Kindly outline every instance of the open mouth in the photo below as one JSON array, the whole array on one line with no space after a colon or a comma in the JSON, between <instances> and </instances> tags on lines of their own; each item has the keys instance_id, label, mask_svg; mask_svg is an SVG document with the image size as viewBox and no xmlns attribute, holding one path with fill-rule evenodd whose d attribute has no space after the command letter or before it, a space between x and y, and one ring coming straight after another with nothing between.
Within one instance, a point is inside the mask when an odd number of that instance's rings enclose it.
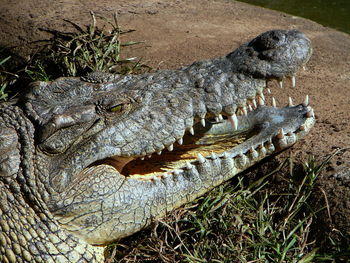
<instances>
[{"instance_id":1,"label":"open mouth","mask_svg":"<svg viewBox=\"0 0 350 263\"><path fill-rule=\"evenodd\" d=\"M205 156L214 154L219 155L228 150L245 141L250 136L248 131L244 131L240 134L233 132L231 127L226 127L228 123L225 119L218 123L211 123L207 121L205 129L198 124L194 126L194 135L187 134L183 137L181 142L174 145L162 151L146 157L143 157L130 160L125 158L115 157L107 158L101 162L105 164L111 165L125 176L143 177L150 176L159 176L163 173L169 173L177 169L180 169L186 167L198 158L198 155ZM214 126L216 128L219 126L227 128L219 133L211 133Z\"/></svg>"},{"instance_id":2,"label":"open mouth","mask_svg":"<svg viewBox=\"0 0 350 263\"><path fill-rule=\"evenodd\" d=\"M258 96L257 105L253 102L246 107L238 109L233 121L232 116L223 116L197 121L195 125L177 142L147 156L129 157L114 156L93 163L89 169L98 166L111 166L124 176L142 180L157 180L172 175L178 175L208 160L231 158L235 161L239 170L243 170L264 158L266 156L289 147L306 134L314 124L315 120L313 110L309 105L307 95L305 101L295 107L290 99L287 107L277 109L274 98L271 106L265 106L262 99Z\"/></svg>"},{"instance_id":3,"label":"open mouth","mask_svg":"<svg viewBox=\"0 0 350 263\"><path fill-rule=\"evenodd\" d=\"M186 167L197 159L199 155L203 156L214 155L220 155L223 153L245 141L249 135L247 131L241 134L236 134L232 133L228 130L224 131L220 134L210 133L209 128L207 132L199 129L195 129L196 134L194 136L190 135L184 136L183 143L182 145L177 145L171 152L167 149L159 155L157 154L151 156L145 160L137 159L126 164L122 169L121 173L126 176L156 176L162 173L169 173L177 169L182 169ZM208 126L218 126L221 124L210 124Z\"/></svg>"}]
</instances>

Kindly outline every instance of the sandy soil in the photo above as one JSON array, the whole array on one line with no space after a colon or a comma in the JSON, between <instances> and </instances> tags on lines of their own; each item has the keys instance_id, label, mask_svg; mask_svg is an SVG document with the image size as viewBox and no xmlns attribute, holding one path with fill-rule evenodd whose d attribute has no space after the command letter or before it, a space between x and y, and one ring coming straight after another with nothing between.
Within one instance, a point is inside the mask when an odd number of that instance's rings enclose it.
<instances>
[{"instance_id":1,"label":"sandy soil","mask_svg":"<svg viewBox=\"0 0 350 263\"><path fill-rule=\"evenodd\" d=\"M134 33L125 35L127 40L145 40L145 44L127 50L125 56L135 56L142 57L143 61L156 68L175 68L199 60L226 54L244 42L265 31L278 28L302 30L312 41L314 52L307 69L297 75L297 89L292 89L287 79L283 89L278 88L275 82L269 83L279 105L287 105L288 96L292 96L296 102L301 102L307 93L310 97L310 102L314 106L317 119L317 124L308 137L283 155L291 155L298 159L310 155L315 155L318 160L322 160L337 149L343 149L331 161L323 175L323 180L328 180L328 175L337 173L346 167L350 170L350 86L350 36L308 20L261 8L233 1L216 0L185 0L181 1L153 0L146 1L136 0L103 0L99 1L47 0L0 0L0 45L18 45L22 55L28 52L28 42L49 37L40 28L63 30L72 30L71 26L63 20L66 19L85 26L89 21L89 11L93 10L95 14L110 17L113 12L118 11L120 25L125 29L136 29ZM340 192L344 206L350 210L350 191L346 188ZM327 181L331 189L334 181Z\"/></svg>"}]
</instances>

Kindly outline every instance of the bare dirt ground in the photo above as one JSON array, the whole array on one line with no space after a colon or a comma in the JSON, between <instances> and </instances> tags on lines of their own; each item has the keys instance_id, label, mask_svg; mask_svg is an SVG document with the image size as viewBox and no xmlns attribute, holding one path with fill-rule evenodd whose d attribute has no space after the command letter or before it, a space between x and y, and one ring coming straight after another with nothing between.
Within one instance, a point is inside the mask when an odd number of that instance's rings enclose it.
<instances>
[{"instance_id":1,"label":"bare dirt ground","mask_svg":"<svg viewBox=\"0 0 350 263\"><path fill-rule=\"evenodd\" d=\"M336 179L328 177L350 167L350 36L305 19L233 1L217 0L188 0L178 1L156 0L143 1L139 0L103 0L99 1L47 0L0 0L0 45L18 45L21 53L26 55L28 43L35 40L49 38L40 28L71 31L72 27L64 19L83 25L89 24L89 11L93 10L98 16L111 17L116 10L119 15L119 22L123 29L136 29L134 33L125 35L127 39L145 41L145 44L128 49L124 55L142 57L144 62L156 68L175 68L202 59L225 55L243 43L265 31L278 28L285 29L297 29L302 31L312 40L314 52L307 69L297 74L297 89L290 88L290 83L287 79L283 89L278 88L275 82L270 83L272 95L276 97L278 105L287 105L288 96L292 96L295 102L302 102L305 94L309 94L311 103L315 110L317 123L309 136L283 155L291 155L300 160L312 154L320 161L337 149L342 149L331 161L323 175L324 187L329 195L336 197L329 202L334 208L332 215L336 217L339 209L346 207L350 212L349 180L338 189L334 187Z\"/></svg>"}]
</instances>

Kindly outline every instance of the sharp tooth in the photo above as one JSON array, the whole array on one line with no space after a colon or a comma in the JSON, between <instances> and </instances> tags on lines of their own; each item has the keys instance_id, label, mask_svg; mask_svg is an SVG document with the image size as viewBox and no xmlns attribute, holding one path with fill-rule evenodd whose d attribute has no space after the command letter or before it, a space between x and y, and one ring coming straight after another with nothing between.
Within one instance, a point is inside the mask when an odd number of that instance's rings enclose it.
<instances>
[{"instance_id":1,"label":"sharp tooth","mask_svg":"<svg viewBox=\"0 0 350 263\"><path fill-rule=\"evenodd\" d=\"M179 176L181 173L181 171L179 170L174 170L172 171L175 176Z\"/></svg>"},{"instance_id":2,"label":"sharp tooth","mask_svg":"<svg viewBox=\"0 0 350 263\"><path fill-rule=\"evenodd\" d=\"M156 153L159 155L161 155L162 151L163 150L160 150Z\"/></svg>"},{"instance_id":3,"label":"sharp tooth","mask_svg":"<svg viewBox=\"0 0 350 263\"><path fill-rule=\"evenodd\" d=\"M206 123L204 118L202 118L200 122L201 122L201 123L204 128Z\"/></svg>"},{"instance_id":4,"label":"sharp tooth","mask_svg":"<svg viewBox=\"0 0 350 263\"><path fill-rule=\"evenodd\" d=\"M263 99L261 99L263 98L259 96L258 99L258 105L260 105L260 106L265 104Z\"/></svg>"},{"instance_id":5,"label":"sharp tooth","mask_svg":"<svg viewBox=\"0 0 350 263\"><path fill-rule=\"evenodd\" d=\"M178 144L181 145L183 144L183 138L179 138L177 141Z\"/></svg>"},{"instance_id":6,"label":"sharp tooth","mask_svg":"<svg viewBox=\"0 0 350 263\"><path fill-rule=\"evenodd\" d=\"M269 141L266 146L266 150L271 153L275 151L275 147L273 143L269 140Z\"/></svg>"},{"instance_id":7,"label":"sharp tooth","mask_svg":"<svg viewBox=\"0 0 350 263\"><path fill-rule=\"evenodd\" d=\"M186 167L189 171L190 170L193 168L192 164L189 163L191 162L186 162Z\"/></svg>"},{"instance_id":8,"label":"sharp tooth","mask_svg":"<svg viewBox=\"0 0 350 263\"><path fill-rule=\"evenodd\" d=\"M248 108L248 110L251 111L253 111L253 109L251 105L249 103Z\"/></svg>"},{"instance_id":9,"label":"sharp tooth","mask_svg":"<svg viewBox=\"0 0 350 263\"><path fill-rule=\"evenodd\" d=\"M291 77L292 85L292 87L295 88L296 86L296 79L294 75Z\"/></svg>"},{"instance_id":10,"label":"sharp tooth","mask_svg":"<svg viewBox=\"0 0 350 263\"><path fill-rule=\"evenodd\" d=\"M220 113L218 116L219 121L223 121L223 117Z\"/></svg>"},{"instance_id":11,"label":"sharp tooth","mask_svg":"<svg viewBox=\"0 0 350 263\"><path fill-rule=\"evenodd\" d=\"M213 152L211 154L211 159L214 159L212 160L217 159L217 155Z\"/></svg>"},{"instance_id":12,"label":"sharp tooth","mask_svg":"<svg viewBox=\"0 0 350 263\"><path fill-rule=\"evenodd\" d=\"M289 97L288 100L288 106L291 107L293 106L293 101L291 97Z\"/></svg>"},{"instance_id":13,"label":"sharp tooth","mask_svg":"<svg viewBox=\"0 0 350 263\"><path fill-rule=\"evenodd\" d=\"M302 66L303 70L306 71L306 66L304 66L306 65Z\"/></svg>"},{"instance_id":14,"label":"sharp tooth","mask_svg":"<svg viewBox=\"0 0 350 263\"><path fill-rule=\"evenodd\" d=\"M254 108L257 108L257 103L255 97L252 101Z\"/></svg>"},{"instance_id":15,"label":"sharp tooth","mask_svg":"<svg viewBox=\"0 0 350 263\"><path fill-rule=\"evenodd\" d=\"M144 157L140 157L140 158L143 162L144 158Z\"/></svg>"},{"instance_id":16,"label":"sharp tooth","mask_svg":"<svg viewBox=\"0 0 350 263\"><path fill-rule=\"evenodd\" d=\"M272 106L276 108L277 107L275 98L273 96L272 98Z\"/></svg>"},{"instance_id":17,"label":"sharp tooth","mask_svg":"<svg viewBox=\"0 0 350 263\"><path fill-rule=\"evenodd\" d=\"M314 117L314 111L311 107L311 110L306 113L306 116L307 118Z\"/></svg>"},{"instance_id":18,"label":"sharp tooth","mask_svg":"<svg viewBox=\"0 0 350 263\"><path fill-rule=\"evenodd\" d=\"M309 105L309 97L307 94L303 103L303 107L304 105L305 107Z\"/></svg>"},{"instance_id":19,"label":"sharp tooth","mask_svg":"<svg viewBox=\"0 0 350 263\"><path fill-rule=\"evenodd\" d=\"M151 154L146 157L150 158L152 157L152 156Z\"/></svg>"},{"instance_id":20,"label":"sharp tooth","mask_svg":"<svg viewBox=\"0 0 350 263\"><path fill-rule=\"evenodd\" d=\"M281 89L282 87L283 89L283 81L281 80L279 80L278 83Z\"/></svg>"},{"instance_id":21,"label":"sharp tooth","mask_svg":"<svg viewBox=\"0 0 350 263\"><path fill-rule=\"evenodd\" d=\"M265 99L263 92L262 92L258 94L260 98L261 97L264 101Z\"/></svg>"},{"instance_id":22,"label":"sharp tooth","mask_svg":"<svg viewBox=\"0 0 350 263\"><path fill-rule=\"evenodd\" d=\"M277 136L278 139L283 139L284 137L284 133L283 128L281 128L276 136Z\"/></svg>"},{"instance_id":23,"label":"sharp tooth","mask_svg":"<svg viewBox=\"0 0 350 263\"><path fill-rule=\"evenodd\" d=\"M173 151L173 144L169 145L167 147L168 151Z\"/></svg>"},{"instance_id":24,"label":"sharp tooth","mask_svg":"<svg viewBox=\"0 0 350 263\"><path fill-rule=\"evenodd\" d=\"M267 88L268 95L269 94L271 94L271 92L270 88Z\"/></svg>"},{"instance_id":25,"label":"sharp tooth","mask_svg":"<svg viewBox=\"0 0 350 263\"><path fill-rule=\"evenodd\" d=\"M247 115L247 110L246 106L244 106L241 108L243 115Z\"/></svg>"},{"instance_id":26,"label":"sharp tooth","mask_svg":"<svg viewBox=\"0 0 350 263\"><path fill-rule=\"evenodd\" d=\"M232 114L234 115L230 115L229 114L228 119L230 122L234 130L237 130L238 128L238 120L236 114Z\"/></svg>"},{"instance_id":27,"label":"sharp tooth","mask_svg":"<svg viewBox=\"0 0 350 263\"><path fill-rule=\"evenodd\" d=\"M189 130L190 134L193 135L194 135L194 130L192 126Z\"/></svg>"},{"instance_id":28,"label":"sharp tooth","mask_svg":"<svg viewBox=\"0 0 350 263\"><path fill-rule=\"evenodd\" d=\"M215 117L215 122L218 122L216 123L220 122L219 117Z\"/></svg>"},{"instance_id":29,"label":"sharp tooth","mask_svg":"<svg viewBox=\"0 0 350 263\"><path fill-rule=\"evenodd\" d=\"M199 153L198 152L197 158L199 163L201 164L205 162L205 158Z\"/></svg>"},{"instance_id":30,"label":"sharp tooth","mask_svg":"<svg viewBox=\"0 0 350 263\"><path fill-rule=\"evenodd\" d=\"M265 156L267 151L263 144L261 144L259 148L260 155Z\"/></svg>"},{"instance_id":31,"label":"sharp tooth","mask_svg":"<svg viewBox=\"0 0 350 263\"><path fill-rule=\"evenodd\" d=\"M258 157L258 152L252 147L254 146L252 146L249 151L250 151L251 157L254 159Z\"/></svg>"},{"instance_id":32,"label":"sharp tooth","mask_svg":"<svg viewBox=\"0 0 350 263\"><path fill-rule=\"evenodd\" d=\"M222 159L227 159L229 156L227 152L224 152L222 157L224 158Z\"/></svg>"}]
</instances>

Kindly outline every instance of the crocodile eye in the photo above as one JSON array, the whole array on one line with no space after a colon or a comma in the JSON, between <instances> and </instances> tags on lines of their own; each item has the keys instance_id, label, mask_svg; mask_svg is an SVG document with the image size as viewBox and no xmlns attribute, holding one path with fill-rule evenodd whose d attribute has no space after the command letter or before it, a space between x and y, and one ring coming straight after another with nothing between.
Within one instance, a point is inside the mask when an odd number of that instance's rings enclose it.
<instances>
[{"instance_id":1,"label":"crocodile eye","mask_svg":"<svg viewBox=\"0 0 350 263\"><path fill-rule=\"evenodd\" d=\"M123 109L123 104L119 104L115 106L114 106L109 109L109 111L114 112L121 112Z\"/></svg>"}]
</instances>

